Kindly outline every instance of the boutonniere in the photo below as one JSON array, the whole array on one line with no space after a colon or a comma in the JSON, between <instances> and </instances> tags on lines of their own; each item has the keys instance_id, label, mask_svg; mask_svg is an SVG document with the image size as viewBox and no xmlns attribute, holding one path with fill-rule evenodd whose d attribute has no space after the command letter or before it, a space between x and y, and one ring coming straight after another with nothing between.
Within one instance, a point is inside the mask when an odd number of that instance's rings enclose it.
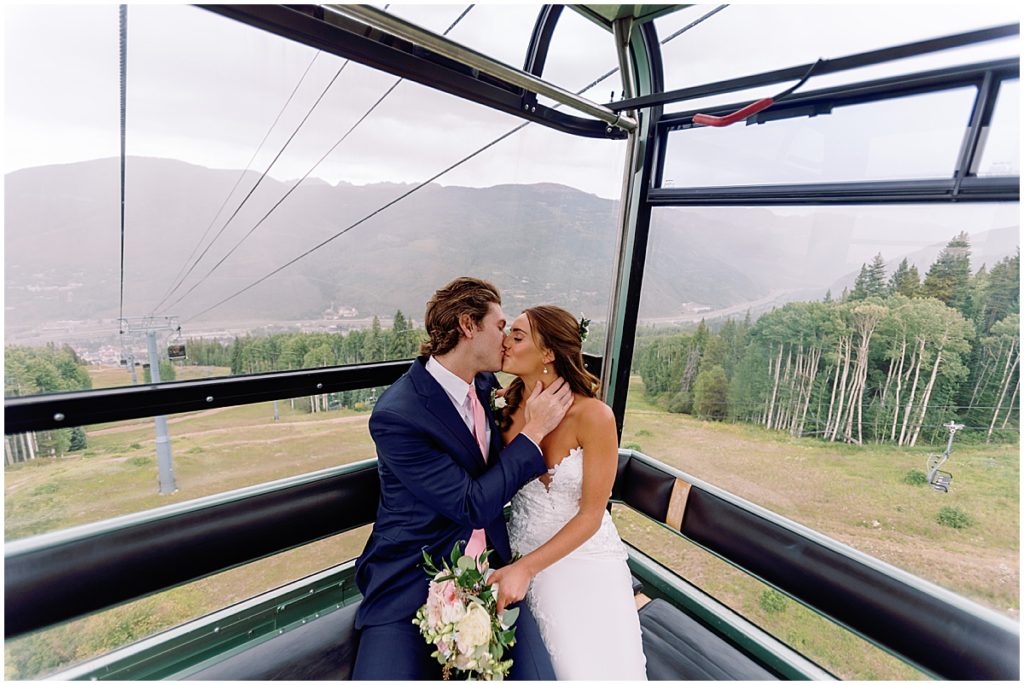
<instances>
[{"instance_id":1,"label":"boutonniere","mask_svg":"<svg viewBox=\"0 0 1024 685\"><path fill-rule=\"evenodd\" d=\"M504 397L498 395L498 388L492 388L490 395L490 406L492 413L496 413L499 410L504 409L507 403Z\"/></svg>"}]
</instances>

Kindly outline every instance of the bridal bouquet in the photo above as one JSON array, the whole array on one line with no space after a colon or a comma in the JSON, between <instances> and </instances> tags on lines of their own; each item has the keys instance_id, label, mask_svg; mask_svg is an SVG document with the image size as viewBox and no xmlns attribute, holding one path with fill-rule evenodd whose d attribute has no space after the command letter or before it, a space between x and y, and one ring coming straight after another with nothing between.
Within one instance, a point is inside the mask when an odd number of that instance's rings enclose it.
<instances>
[{"instance_id":1,"label":"bridal bouquet","mask_svg":"<svg viewBox=\"0 0 1024 685\"><path fill-rule=\"evenodd\" d=\"M444 559L439 570L424 550L424 568L431 579L427 601L418 611L413 621L427 642L437 648L432 654L443 667L443 678L448 680L454 670L468 679L503 680L512 665L512 659L502 659L506 650L515 644L515 629L513 625L520 611L516 608L507 609L499 616L497 612L497 586L488 586L484 580L492 572L486 565L486 558L491 552L486 550L477 558L462 554L460 545L456 544L451 554L451 565Z\"/></svg>"}]
</instances>

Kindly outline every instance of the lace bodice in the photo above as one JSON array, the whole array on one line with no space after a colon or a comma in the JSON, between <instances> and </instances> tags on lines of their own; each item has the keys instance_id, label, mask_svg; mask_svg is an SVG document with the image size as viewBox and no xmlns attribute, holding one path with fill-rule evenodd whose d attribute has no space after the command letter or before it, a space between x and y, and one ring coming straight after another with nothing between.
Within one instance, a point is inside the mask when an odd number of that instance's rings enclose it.
<instances>
[{"instance_id":1,"label":"lace bodice","mask_svg":"<svg viewBox=\"0 0 1024 685\"><path fill-rule=\"evenodd\" d=\"M578 512L582 492L583 470L583 447L576 447L562 461L549 470L550 484L547 488L539 478L524 485L511 501L512 513L509 528L510 543L513 551L525 556L552 538ZM598 557L624 560L628 556L609 514L605 510L599 530L579 547L570 553L569 557Z\"/></svg>"}]
</instances>

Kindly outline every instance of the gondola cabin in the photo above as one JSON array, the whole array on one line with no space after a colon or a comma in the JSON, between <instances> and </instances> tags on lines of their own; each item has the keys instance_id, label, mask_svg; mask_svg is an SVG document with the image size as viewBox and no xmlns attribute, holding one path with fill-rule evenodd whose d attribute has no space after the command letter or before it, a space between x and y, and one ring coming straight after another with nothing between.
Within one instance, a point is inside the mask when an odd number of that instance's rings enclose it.
<instances>
[{"instance_id":1,"label":"gondola cabin","mask_svg":"<svg viewBox=\"0 0 1024 685\"><path fill-rule=\"evenodd\" d=\"M20 9L8 18L8 126L29 129L34 40L94 71L92 42L121 52L104 75L109 103L120 103L121 156L75 148L35 161L21 148L6 175L7 349L5 375L5 677L13 679L348 680L356 648L354 563L376 515L380 482L366 422L380 391L405 373L418 348L423 304L433 290L459 274L485 277L501 287L505 312L551 301L595 319L584 351L621 433L611 511L628 551L650 680L1019 679L1019 14L990 5L911 7L485 4L468 6L238 5ZM118 318L173 316L189 331L187 342L163 339L175 378L134 385L116 348ZM958 423L956 487L938 491L922 468L929 448L954 447L945 423ZM38 101L55 130L75 124L52 94Z\"/></svg>"}]
</instances>

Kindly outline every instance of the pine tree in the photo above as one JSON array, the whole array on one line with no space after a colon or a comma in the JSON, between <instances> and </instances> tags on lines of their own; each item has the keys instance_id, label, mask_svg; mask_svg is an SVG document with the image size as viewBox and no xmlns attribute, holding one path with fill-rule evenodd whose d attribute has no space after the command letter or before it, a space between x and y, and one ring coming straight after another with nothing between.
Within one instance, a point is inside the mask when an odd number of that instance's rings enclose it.
<instances>
[{"instance_id":1,"label":"pine tree","mask_svg":"<svg viewBox=\"0 0 1024 685\"><path fill-rule=\"evenodd\" d=\"M868 297L867 290L868 270L866 264L862 264L860 271L855 281L853 289L848 294L844 301L847 299L851 301L866 299Z\"/></svg>"},{"instance_id":2,"label":"pine tree","mask_svg":"<svg viewBox=\"0 0 1024 685\"><path fill-rule=\"evenodd\" d=\"M403 359L414 355L416 351L416 342L411 325L400 310L397 310L394 316L392 329L389 342L388 359Z\"/></svg>"},{"instance_id":3,"label":"pine tree","mask_svg":"<svg viewBox=\"0 0 1024 685\"><path fill-rule=\"evenodd\" d=\"M922 294L926 297L932 297L962 312L966 312L969 302L970 256L969 236L966 232L962 232L948 242L926 274L922 287Z\"/></svg>"},{"instance_id":4,"label":"pine tree","mask_svg":"<svg viewBox=\"0 0 1024 685\"><path fill-rule=\"evenodd\" d=\"M870 265L864 263L855 282L854 288L849 297L850 300L862 300L872 297L882 297L886 294L885 273L885 264L882 256L879 252L873 259Z\"/></svg>"},{"instance_id":5,"label":"pine tree","mask_svg":"<svg viewBox=\"0 0 1024 685\"><path fill-rule=\"evenodd\" d=\"M1007 257L995 264L990 272L983 312L978 311L982 334L986 334L995 323L1014 313L1019 313L1020 280L1019 273L1020 256L1019 252L1012 257Z\"/></svg>"},{"instance_id":6,"label":"pine tree","mask_svg":"<svg viewBox=\"0 0 1024 685\"><path fill-rule=\"evenodd\" d=\"M920 277L917 267L913 265L909 265L908 261L905 257L900 263L890 278L888 284L888 294L899 294L909 297L915 297L920 296L921 288Z\"/></svg>"}]
</instances>

